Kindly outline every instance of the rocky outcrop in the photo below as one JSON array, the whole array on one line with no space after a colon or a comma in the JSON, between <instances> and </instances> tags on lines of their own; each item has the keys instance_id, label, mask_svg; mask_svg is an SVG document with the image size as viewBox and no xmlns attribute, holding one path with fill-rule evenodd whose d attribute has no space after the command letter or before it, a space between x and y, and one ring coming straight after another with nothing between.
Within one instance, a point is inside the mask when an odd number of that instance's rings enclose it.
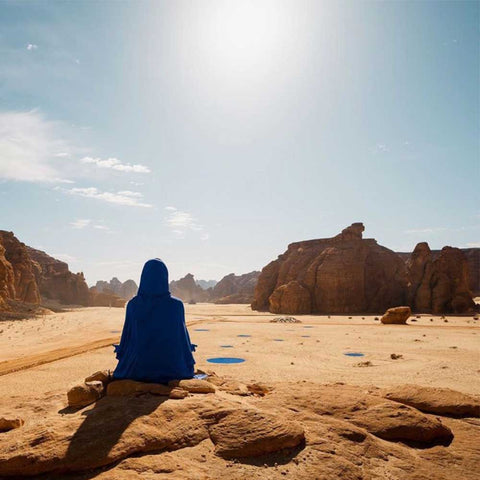
<instances>
[{"instance_id":1,"label":"rocky outcrop","mask_svg":"<svg viewBox=\"0 0 480 480\"><path fill-rule=\"evenodd\" d=\"M25 244L19 241L12 232L0 231L0 243L3 247L3 256L0 250L0 258L4 256L4 260L0 260L2 264L3 276L3 280L0 279L0 288L3 283L2 290L6 292L8 296L4 297L23 302L35 304L40 304L40 295L35 275L36 273L36 267L33 263L29 255L28 248ZM10 279L13 272L13 287ZM8 267L8 262L11 267Z\"/></svg>"},{"instance_id":2,"label":"rocky outcrop","mask_svg":"<svg viewBox=\"0 0 480 480\"><path fill-rule=\"evenodd\" d=\"M8 300L15 300L15 279L12 264L5 258L5 248L0 243L0 310L9 310Z\"/></svg>"},{"instance_id":3,"label":"rocky outcrop","mask_svg":"<svg viewBox=\"0 0 480 480\"><path fill-rule=\"evenodd\" d=\"M252 306L255 310L294 314L305 313L351 313L384 311L391 306L402 305L405 301L407 281L405 264L394 252L377 244L375 239L362 239L363 224L355 223L345 229L337 237L306 241L290 244L286 252L265 267L262 271L255 290Z\"/></svg>"},{"instance_id":4,"label":"rocky outcrop","mask_svg":"<svg viewBox=\"0 0 480 480\"><path fill-rule=\"evenodd\" d=\"M238 276L232 273L222 278L211 291L210 296L210 300L218 304L241 303L251 303L253 299L254 290L260 275L260 271L252 271L252 272Z\"/></svg>"},{"instance_id":5,"label":"rocky outcrop","mask_svg":"<svg viewBox=\"0 0 480 480\"><path fill-rule=\"evenodd\" d=\"M196 280L196 284L202 288L202 289L207 290L214 287L218 282L215 280L207 280L199 279L201 280Z\"/></svg>"},{"instance_id":6,"label":"rocky outcrop","mask_svg":"<svg viewBox=\"0 0 480 480\"><path fill-rule=\"evenodd\" d=\"M30 247L26 247L33 262L38 265L37 272L37 281L42 297L49 300L57 301L62 304L78 305L87 306L90 304L89 295L89 289L82 272L74 274L70 271L67 263L54 258L42 251Z\"/></svg>"},{"instance_id":7,"label":"rocky outcrop","mask_svg":"<svg viewBox=\"0 0 480 480\"><path fill-rule=\"evenodd\" d=\"M128 301L132 298L137 294L138 287L134 280L129 279L122 283L117 277L113 277L110 282L104 281L97 281L95 287L96 291L99 293L105 292L108 293L113 294Z\"/></svg>"},{"instance_id":8,"label":"rocky outcrop","mask_svg":"<svg viewBox=\"0 0 480 480\"><path fill-rule=\"evenodd\" d=\"M96 287L91 287L89 291L89 306L110 307L123 308L128 300L120 297L107 289L100 292L97 291Z\"/></svg>"},{"instance_id":9,"label":"rocky outcrop","mask_svg":"<svg viewBox=\"0 0 480 480\"><path fill-rule=\"evenodd\" d=\"M474 297L480 296L480 248L462 248L461 250L465 257L467 264L468 286ZM418 244L413 253L401 252L395 252L408 264L414 255L418 248L423 249L427 246L430 252L431 260L433 261L439 257L441 253L441 250L430 250L426 242L422 242Z\"/></svg>"},{"instance_id":10,"label":"rocky outcrop","mask_svg":"<svg viewBox=\"0 0 480 480\"><path fill-rule=\"evenodd\" d=\"M475 309L471 291L469 289L468 265L464 254L460 249L451 247L444 247L435 258L426 241L417 245L406 263L408 272L409 281L407 297L409 303L415 311L429 313L464 313Z\"/></svg>"},{"instance_id":11,"label":"rocky outcrop","mask_svg":"<svg viewBox=\"0 0 480 480\"><path fill-rule=\"evenodd\" d=\"M208 301L210 296L209 291L206 291L196 284L193 274L188 273L186 276L176 281L170 281L170 291L172 295L180 299L185 302L190 303L203 302Z\"/></svg>"},{"instance_id":12,"label":"rocky outcrop","mask_svg":"<svg viewBox=\"0 0 480 480\"><path fill-rule=\"evenodd\" d=\"M419 243L411 255L400 255L380 245L373 239L362 239L363 224L355 223L333 238L306 241L289 244L287 251L263 269L258 280L252 304L254 310L291 314L326 313L359 313L368 312L377 313L399 305L409 305L415 312L450 313L466 313L474 310L474 305L469 285L468 266L464 253L459 248L445 247L437 256L433 255L427 243Z\"/></svg>"}]
</instances>

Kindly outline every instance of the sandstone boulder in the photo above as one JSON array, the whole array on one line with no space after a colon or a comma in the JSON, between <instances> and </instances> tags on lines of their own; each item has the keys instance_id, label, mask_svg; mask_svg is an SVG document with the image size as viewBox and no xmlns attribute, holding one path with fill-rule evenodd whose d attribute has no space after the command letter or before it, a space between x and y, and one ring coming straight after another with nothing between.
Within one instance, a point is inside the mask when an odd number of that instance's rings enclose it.
<instances>
[{"instance_id":1,"label":"sandstone boulder","mask_svg":"<svg viewBox=\"0 0 480 480\"><path fill-rule=\"evenodd\" d=\"M310 292L297 281L292 281L287 284L279 287L269 296L269 311L273 313L302 314L309 314L312 310Z\"/></svg>"},{"instance_id":2,"label":"sandstone boulder","mask_svg":"<svg viewBox=\"0 0 480 480\"><path fill-rule=\"evenodd\" d=\"M104 384L100 381L91 381L91 382L78 385L74 386L67 392L68 406L75 408L80 408L88 405L98 400L103 396L104 392Z\"/></svg>"},{"instance_id":3,"label":"sandstone boulder","mask_svg":"<svg viewBox=\"0 0 480 480\"><path fill-rule=\"evenodd\" d=\"M234 458L258 456L291 447L295 447L302 443L305 438L303 428L299 425L269 414L251 409L242 409L231 413L210 428L210 435L215 447L215 454L225 458Z\"/></svg>"},{"instance_id":4,"label":"sandstone boulder","mask_svg":"<svg viewBox=\"0 0 480 480\"><path fill-rule=\"evenodd\" d=\"M107 396L134 396L148 393L153 395L164 396L169 396L171 392L172 388L168 386L161 384L140 382L132 380L114 380L107 385Z\"/></svg>"},{"instance_id":5,"label":"sandstone boulder","mask_svg":"<svg viewBox=\"0 0 480 480\"><path fill-rule=\"evenodd\" d=\"M102 382L105 387L112 379L112 375L110 371L111 370L104 370L102 371L98 371L85 378L85 383L96 381L98 381Z\"/></svg>"},{"instance_id":6,"label":"sandstone boulder","mask_svg":"<svg viewBox=\"0 0 480 480\"><path fill-rule=\"evenodd\" d=\"M430 443L443 440L447 441L452 439L453 435L450 429L437 419L426 416L414 409L405 405L388 402L376 405L358 413L351 419L352 423L365 429L374 435L385 440L408 441L422 443Z\"/></svg>"},{"instance_id":7,"label":"sandstone boulder","mask_svg":"<svg viewBox=\"0 0 480 480\"><path fill-rule=\"evenodd\" d=\"M22 418L15 416L0 416L0 432L4 432L19 428L23 425L24 425L24 421Z\"/></svg>"},{"instance_id":8,"label":"sandstone boulder","mask_svg":"<svg viewBox=\"0 0 480 480\"><path fill-rule=\"evenodd\" d=\"M407 320L411 315L411 311L410 307L406 306L397 307L389 308L386 312L381 318L381 323L386 324L406 324Z\"/></svg>"},{"instance_id":9,"label":"sandstone boulder","mask_svg":"<svg viewBox=\"0 0 480 480\"><path fill-rule=\"evenodd\" d=\"M390 389L386 390L384 394L385 398L407 405L414 407L420 411L440 415L459 417L480 417L480 400L472 396L446 388L427 387L415 385L403 385Z\"/></svg>"},{"instance_id":10,"label":"sandstone boulder","mask_svg":"<svg viewBox=\"0 0 480 480\"><path fill-rule=\"evenodd\" d=\"M213 384L205 380L197 379L185 379L181 380L175 380L168 383L169 387L174 388L179 388L185 390L190 393L199 393L203 394L210 393L215 393L215 388Z\"/></svg>"}]
</instances>

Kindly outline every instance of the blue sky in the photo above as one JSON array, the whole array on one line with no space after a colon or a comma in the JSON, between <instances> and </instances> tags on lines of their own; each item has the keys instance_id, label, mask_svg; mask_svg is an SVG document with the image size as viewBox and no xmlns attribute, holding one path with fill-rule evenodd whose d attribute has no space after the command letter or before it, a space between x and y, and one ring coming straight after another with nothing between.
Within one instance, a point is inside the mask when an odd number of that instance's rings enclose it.
<instances>
[{"instance_id":1,"label":"blue sky","mask_svg":"<svg viewBox=\"0 0 480 480\"><path fill-rule=\"evenodd\" d=\"M428 241L432 248L480 246L479 47L479 2L259 1L125 1L121 2L5 1L0 2L0 196L2 203L0 228L14 231L22 241L66 260L74 271L84 271L89 283L113 277L138 279L143 261L158 256L167 262L173 279L191 272L198 278L218 279L231 272L239 274L261 268L294 241L332 236L354 221L365 222L365 235L394 250L411 251L418 241Z\"/></svg>"}]
</instances>

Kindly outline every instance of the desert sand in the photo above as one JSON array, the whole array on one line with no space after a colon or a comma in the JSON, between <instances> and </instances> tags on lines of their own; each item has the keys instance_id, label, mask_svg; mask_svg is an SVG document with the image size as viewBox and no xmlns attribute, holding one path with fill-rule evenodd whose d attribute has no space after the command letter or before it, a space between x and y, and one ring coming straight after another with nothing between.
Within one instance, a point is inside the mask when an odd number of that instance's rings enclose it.
<instances>
[{"instance_id":1,"label":"desert sand","mask_svg":"<svg viewBox=\"0 0 480 480\"><path fill-rule=\"evenodd\" d=\"M295 315L302 323L271 323L278 315L252 311L248 305L186 304L186 317L192 341L198 345L196 354L197 368L216 376L219 392L202 397L193 395L184 400L169 400L163 404L189 402L195 410L205 404L214 409L219 405L241 405L260 409L280 418L299 422L306 433L306 444L286 453L273 453L259 461L225 460L215 453L210 440L203 440L168 453L159 448L138 447L133 459L127 454L88 474L73 474L73 478L225 478L336 478L474 478L480 467L480 450L472 441L480 435L480 420L471 418L457 419L442 416L441 422L453 432L453 441L446 446L434 442L420 449L394 440L379 439L371 429L353 419L358 428L365 428L369 439L359 450L340 438L330 440L337 455L318 448L336 429L335 418L350 419L348 412L377 405L380 393L405 384L454 390L478 399L480 388L480 322L471 316L412 316L406 325L383 325L373 316ZM31 436L43 421L56 428L51 419L70 417L59 412L66 408L66 391L95 371L114 368L116 363L111 344L119 342L125 309L94 307L83 308L22 321L5 321L0 324L0 412L20 417L26 422L20 429L0 434L0 447L22 431ZM259 397L233 391L254 384L268 385L268 393ZM230 365L208 363L211 357L240 357L246 362ZM414 411L424 418L435 419L429 412ZM361 408L355 404L362 395L368 395ZM314 402L319 402L328 412L319 412ZM365 456L365 463L353 461L357 455ZM85 418L81 411L71 417ZM312 424L319 427L313 435ZM357 357L344 354L362 353ZM322 461L330 467L322 469ZM92 467L104 464L92 462ZM394 463L388 465L390 455Z\"/></svg>"}]
</instances>

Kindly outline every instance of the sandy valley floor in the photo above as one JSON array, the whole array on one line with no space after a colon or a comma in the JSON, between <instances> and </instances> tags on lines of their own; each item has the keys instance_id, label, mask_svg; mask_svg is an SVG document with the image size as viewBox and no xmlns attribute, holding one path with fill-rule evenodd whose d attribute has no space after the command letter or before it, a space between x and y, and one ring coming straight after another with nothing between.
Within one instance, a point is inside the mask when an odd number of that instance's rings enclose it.
<instances>
[{"instance_id":1,"label":"sandy valley floor","mask_svg":"<svg viewBox=\"0 0 480 480\"><path fill-rule=\"evenodd\" d=\"M186 305L187 322L192 340L198 347L195 356L198 368L245 385L264 382L274 390L263 398L238 396L226 384L213 394L163 402L149 395L135 399L105 397L95 406L73 413L65 413L67 389L95 371L114 368L116 363L111 345L119 341L125 309L84 308L28 320L0 322L0 418L4 413L23 416L26 426L0 435L0 462L4 459L4 472L36 471L31 462L38 462L40 472L50 472L57 468L74 469L73 479L195 479L202 480L258 478L389 480L474 479L480 467L480 452L474 439L480 433L480 420L442 417L442 423L454 433L452 444L433 443L426 449L385 440L390 422L408 422L410 430L435 428L436 417L394 402L385 403L382 390L405 384L450 388L477 399L480 391L480 321L470 316L461 317L424 315L411 317L406 326L383 325L373 316L295 316L301 323L271 323L276 315L254 312L246 305ZM232 411L231 427L223 427L223 435L232 427L234 444L253 434L267 439L269 428L287 432L270 434L295 437L297 429L305 430L305 445L284 453L276 453L258 460L228 461L218 457L218 448L205 433L194 439L183 426L185 417L196 423L199 433L211 419L210 412L222 412L226 407ZM245 359L244 363L229 365L208 363L211 357L237 357ZM154 446L162 435L175 445L172 452ZM274 416L261 425L255 419L259 412ZM252 426L243 427L244 420L234 420L239 415L247 415ZM360 353L364 356L350 357L345 353ZM163 415L172 420L160 424ZM168 433L177 424L178 433ZM92 473L81 472L92 467Z\"/></svg>"}]
</instances>

